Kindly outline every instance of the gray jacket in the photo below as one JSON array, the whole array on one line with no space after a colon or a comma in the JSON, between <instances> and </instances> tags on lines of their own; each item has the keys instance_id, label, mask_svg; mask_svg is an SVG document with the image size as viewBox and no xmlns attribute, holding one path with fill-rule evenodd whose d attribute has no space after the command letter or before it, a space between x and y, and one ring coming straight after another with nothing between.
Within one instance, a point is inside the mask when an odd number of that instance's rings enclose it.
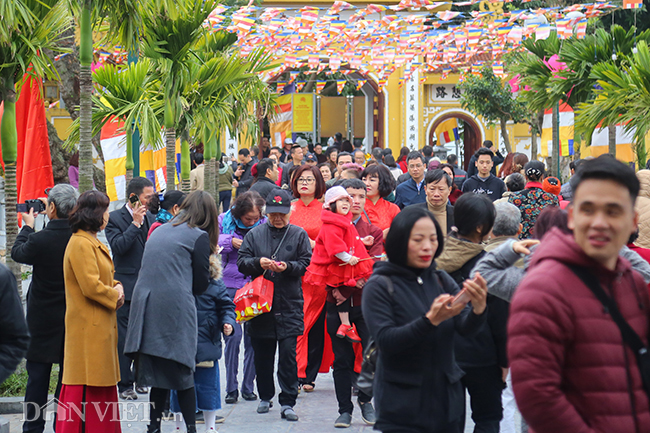
<instances>
[{"instance_id":1,"label":"gray jacket","mask_svg":"<svg viewBox=\"0 0 650 433\"><path fill-rule=\"evenodd\" d=\"M537 245L534 245L530 248L531 254L526 256L513 252L512 245L517 241L512 239L505 242L499 247L483 256L471 271L470 276L477 272L487 281L489 293L510 302L517 287L523 278L527 270ZM644 279L646 283L650 283L650 265L637 253L624 246L618 254L629 261L635 271L639 272ZM523 257L524 261L524 268L515 267L514 264Z\"/></svg>"},{"instance_id":2,"label":"gray jacket","mask_svg":"<svg viewBox=\"0 0 650 433\"><path fill-rule=\"evenodd\" d=\"M172 222L161 226L154 231L147 242L138 279L134 289L130 310L129 323L126 339L124 353L130 355L140 353L171 360L189 367L194 371L197 349L197 311L194 295L199 295L206 291L209 283L209 263L210 247L207 233L198 228L190 228L186 223L174 227Z\"/></svg>"}]
</instances>

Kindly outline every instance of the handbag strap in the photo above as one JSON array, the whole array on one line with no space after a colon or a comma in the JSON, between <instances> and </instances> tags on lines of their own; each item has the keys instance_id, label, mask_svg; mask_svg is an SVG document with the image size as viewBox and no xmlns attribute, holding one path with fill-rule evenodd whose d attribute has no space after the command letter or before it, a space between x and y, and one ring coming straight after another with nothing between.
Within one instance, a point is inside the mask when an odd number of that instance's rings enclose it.
<instances>
[{"instance_id":1,"label":"handbag strap","mask_svg":"<svg viewBox=\"0 0 650 433\"><path fill-rule=\"evenodd\" d=\"M289 229L291 225L289 223L286 227L286 230L280 242L280 243L271 257L272 260L276 260L277 256L277 254L279 251L288 233Z\"/></svg>"},{"instance_id":2,"label":"handbag strap","mask_svg":"<svg viewBox=\"0 0 650 433\"><path fill-rule=\"evenodd\" d=\"M643 343L641 339L635 331L630 326L624 318L617 307L616 303L606 294L596 276L589 272L586 268L573 265L566 265L572 272L581 279L583 283L587 286L606 309L618 327L622 335L624 341L633 351L637 357L643 356L647 353L648 349Z\"/></svg>"}]
</instances>

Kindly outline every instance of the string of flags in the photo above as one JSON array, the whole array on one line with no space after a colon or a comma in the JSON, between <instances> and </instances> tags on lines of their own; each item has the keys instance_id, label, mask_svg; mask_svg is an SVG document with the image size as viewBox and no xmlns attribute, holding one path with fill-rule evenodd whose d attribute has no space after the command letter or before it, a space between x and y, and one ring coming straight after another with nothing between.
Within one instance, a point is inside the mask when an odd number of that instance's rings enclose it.
<instances>
[{"instance_id":1,"label":"string of flags","mask_svg":"<svg viewBox=\"0 0 650 433\"><path fill-rule=\"evenodd\" d=\"M567 7L554 7L508 10L500 3L485 2L488 6L478 11L464 12L450 10L450 6L469 6L483 2L478 0L456 2L424 0L402 0L396 5L369 4L363 7L357 7L345 1L337 0L329 8L312 6L294 7L260 7L250 4L242 7L218 5L204 24L214 31L225 30L238 34L237 48L244 57L262 45L278 61L277 67L263 74L262 79L268 81L285 72L298 76L297 70L320 73L357 71L366 76L372 73L377 77L377 82L381 87L394 72L401 70L400 84L406 82L419 72L421 77L426 73L441 73L443 80L452 70L460 71L461 76L477 71L486 62L494 63L500 76L503 66L500 60L504 53L520 48L522 41L528 38L547 39L553 31L562 39L585 37L588 19L602 16L624 8L636 10L642 6L642 0L623 0L623 5L607 1L572 5ZM316 83L317 93L324 88L324 84ZM337 90L343 86L337 81Z\"/></svg>"}]
</instances>

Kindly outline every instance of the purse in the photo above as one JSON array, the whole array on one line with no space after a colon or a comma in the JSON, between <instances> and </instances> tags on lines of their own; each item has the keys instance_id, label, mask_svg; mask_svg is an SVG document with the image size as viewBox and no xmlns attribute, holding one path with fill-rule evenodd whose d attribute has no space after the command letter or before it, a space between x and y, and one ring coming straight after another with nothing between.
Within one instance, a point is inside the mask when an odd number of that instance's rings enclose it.
<instances>
[{"instance_id":1,"label":"purse","mask_svg":"<svg viewBox=\"0 0 650 433\"><path fill-rule=\"evenodd\" d=\"M234 299L236 318L237 323L242 323L250 320L262 314L270 312L272 308L274 291L274 283L265 278L266 269L263 274L252 280L246 284L236 292ZM276 260L278 252L284 241L289 230L287 225L287 229L277 248L271 258L272 260Z\"/></svg>"},{"instance_id":2,"label":"purse","mask_svg":"<svg viewBox=\"0 0 650 433\"><path fill-rule=\"evenodd\" d=\"M634 352L646 394L650 397L650 353L648 349L634 330L630 326L619 311L614 301L606 294L597 278L585 268L571 265L567 265L575 275L579 277L582 281L592 292L605 308L618 327L622 335L624 341Z\"/></svg>"}]
</instances>

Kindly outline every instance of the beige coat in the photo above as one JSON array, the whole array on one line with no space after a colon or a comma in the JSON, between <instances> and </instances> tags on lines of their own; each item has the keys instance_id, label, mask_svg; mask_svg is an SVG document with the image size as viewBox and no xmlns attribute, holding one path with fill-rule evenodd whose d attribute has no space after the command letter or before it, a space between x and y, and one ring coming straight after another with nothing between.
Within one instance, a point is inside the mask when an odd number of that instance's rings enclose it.
<instances>
[{"instance_id":1,"label":"beige coat","mask_svg":"<svg viewBox=\"0 0 650 433\"><path fill-rule=\"evenodd\" d=\"M116 309L118 298L118 292L114 287L114 267L107 247L90 233L80 230L72 235L65 252L64 261L64 272L66 299L64 364L62 383L67 385L114 386L120 379L117 349L117 330Z\"/></svg>"},{"instance_id":2,"label":"beige coat","mask_svg":"<svg viewBox=\"0 0 650 433\"><path fill-rule=\"evenodd\" d=\"M201 164L194 169L190 171L190 191L193 192L197 190L204 190L204 175L205 165Z\"/></svg>"},{"instance_id":3,"label":"beige coat","mask_svg":"<svg viewBox=\"0 0 650 433\"><path fill-rule=\"evenodd\" d=\"M636 202L636 210L639 215L639 221L638 225L639 231L639 236L635 244L640 247L645 248L650 248L650 170L644 170L639 171L637 174L641 187L639 195Z\"/></svg>"}]
</instances>

